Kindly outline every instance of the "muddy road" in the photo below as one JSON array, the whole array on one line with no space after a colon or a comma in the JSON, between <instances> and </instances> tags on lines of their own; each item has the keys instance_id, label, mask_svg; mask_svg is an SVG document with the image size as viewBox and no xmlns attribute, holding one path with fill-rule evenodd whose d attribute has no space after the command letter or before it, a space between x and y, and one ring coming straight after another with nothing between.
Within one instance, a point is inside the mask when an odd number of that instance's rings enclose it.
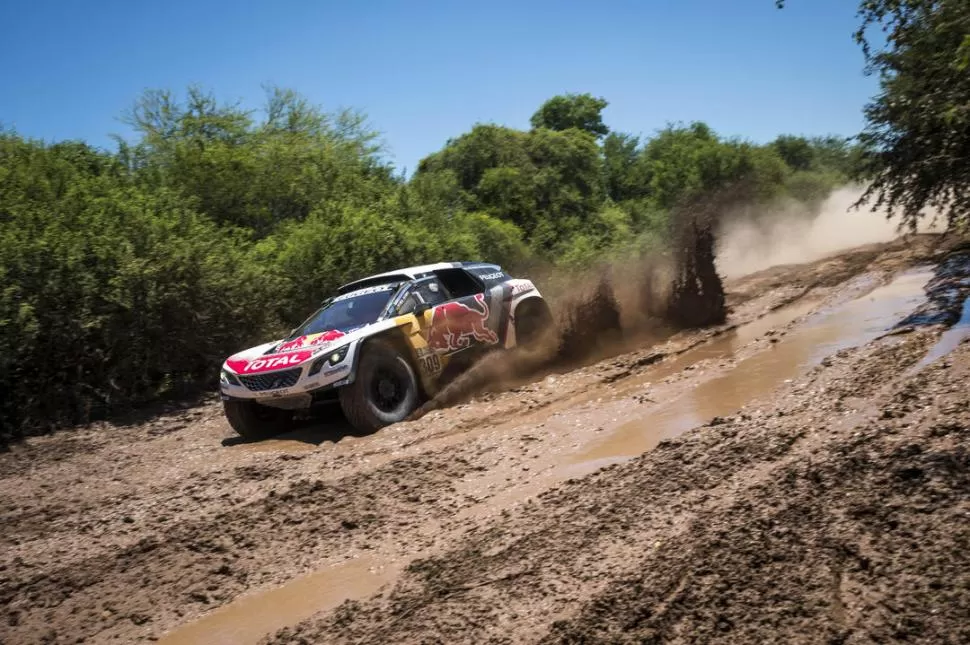
<instances>
[{"instance_id":1,"label":"muddy road","mask_svg":"<svg viewBox=\"0 0 970 645\"><path fill-rule=\"evenodd\" d=\"M966 326L917 325L888 331L927 301L924 289L943 253L937 237L923 236L911 242L868 246L808 265L778 267L728 282L728 324L634 349L573 371L553 373L363 437L339 423L310 423L274 440L245 444L233 437L216 400L124 425L102 424L22 442L0 458L0 643L221 643L818 642L970 642L970 345Z\"/></svg>"}]
</instances>

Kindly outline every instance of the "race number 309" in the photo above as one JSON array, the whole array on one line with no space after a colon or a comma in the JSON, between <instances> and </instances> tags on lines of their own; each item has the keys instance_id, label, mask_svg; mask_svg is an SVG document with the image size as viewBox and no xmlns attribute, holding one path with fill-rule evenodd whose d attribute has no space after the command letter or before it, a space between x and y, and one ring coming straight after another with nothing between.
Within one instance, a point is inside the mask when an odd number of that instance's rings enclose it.
<instances>
[{"instance_id":1,"label":"race number 309","mask_svg":"<svg viewBox=\"0 0 970 645\"><path fill-rule=\"evenodd\" d=\"M430 354L420 359L424 371L429 374L435 374L441 371L441 364L440 357L436 354Z\"/></svg>"}]
</instances>

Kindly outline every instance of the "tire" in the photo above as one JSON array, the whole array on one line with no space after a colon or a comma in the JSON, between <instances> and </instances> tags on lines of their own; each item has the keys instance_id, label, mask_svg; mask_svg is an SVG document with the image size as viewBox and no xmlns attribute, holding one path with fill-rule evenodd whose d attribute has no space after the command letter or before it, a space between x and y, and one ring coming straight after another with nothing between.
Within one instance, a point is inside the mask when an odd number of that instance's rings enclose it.
<instances>
[{"instance_id":1,"label":"tire","mask_svg":"<svg viewBox=\"0 0 970 645\"><path fill-rule=\"evenodd\" d=\"M360 432L372 432L384 427L404 420L417 408L419 397L419 385L413 368L408 359L392 346L382 343L370 343L363 348L355 382L339 389L339 400L347 420Z\"/></svg>"},{"instance_id":2,"label":"tire","mask_svg":"<svg viewBox=\"0 0 970 645\"><path fill-rule=\"evenodd\" d=\"M290 428L292 424L293 416L292 411L262 405L251 401L229 400L223 402L224 412L229 424L239 435L248 440L255 440L264 439L281 433Z\"/></svg>"},{"instance_id":3,"label":"tire","mask_svg":"<svg viewBox=\"0 0 970 645\"><path fill-rule=\"evenodd\" d=\"M515 326L516 346L527 349L536 348L546 336L552 330L554 323L550 309L544 301L536 299L524 301L519 306L515 318Z\"/></svg>"}]
</instances>

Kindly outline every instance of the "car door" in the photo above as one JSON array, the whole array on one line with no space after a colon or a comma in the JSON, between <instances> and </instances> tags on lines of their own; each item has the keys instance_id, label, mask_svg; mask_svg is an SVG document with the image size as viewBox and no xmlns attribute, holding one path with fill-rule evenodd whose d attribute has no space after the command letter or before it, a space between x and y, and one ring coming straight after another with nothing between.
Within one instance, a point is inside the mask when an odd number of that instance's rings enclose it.
<instances>
[{"instance_id":1,"label":"car door","mask_svg":"<svg viewBox=\"0 0 970 645\"><path fill-rule=\"evenodd\" d=\"M493 315L481 282L462 269L446 269L435 272L445 290L451 296L449 300L433 307L429 313L427 342L439 354L450 354L476 347L498 344L497 317Z\"/></svg>"},{"instance_id":2,"label":"car door","mask_svg":"<svg viewBox=\"0 0 970 645\"><path fill-rule=\"evenodd\" d=\"M424 378L433 380L425 383L426 387L432 387L435 380L449 360L439 352L427 345L427 338L431 335L430 328L435 306L447 302L451 296L436 277L431 276L417 281L408 286L390 305L394 316L405 316L410 314L416 317L418 322L417 334L426 342L422 343L411 342L419 368Z\"/></svg>"}]
</instances>

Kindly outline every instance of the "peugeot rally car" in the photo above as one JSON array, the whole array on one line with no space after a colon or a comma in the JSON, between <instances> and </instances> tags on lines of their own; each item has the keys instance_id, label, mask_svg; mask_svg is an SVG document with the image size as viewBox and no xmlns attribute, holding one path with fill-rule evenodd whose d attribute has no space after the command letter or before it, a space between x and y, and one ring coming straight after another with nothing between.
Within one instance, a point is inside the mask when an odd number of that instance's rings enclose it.
<instances>
[{"instance_id":1,"label":"peugeot rally car","mask_svg":"<svg viewBox=\"0 0 970 645\"><path fill-rule=\"evenodd\" d=\"M361 279L345 285L286 338L262 344L229 357L222 366L220 384L225 413L231 426L242 436L255 439L284 431L296 411L318 403L337 398L349 422L361 431L371 431L407 418L425 398L433 396L443 384L445 375L482 352L534 343L553 320L545 301L532 281L510 277L495 263L451 262L405 268Z\"/></svg>"}]
</instances>

